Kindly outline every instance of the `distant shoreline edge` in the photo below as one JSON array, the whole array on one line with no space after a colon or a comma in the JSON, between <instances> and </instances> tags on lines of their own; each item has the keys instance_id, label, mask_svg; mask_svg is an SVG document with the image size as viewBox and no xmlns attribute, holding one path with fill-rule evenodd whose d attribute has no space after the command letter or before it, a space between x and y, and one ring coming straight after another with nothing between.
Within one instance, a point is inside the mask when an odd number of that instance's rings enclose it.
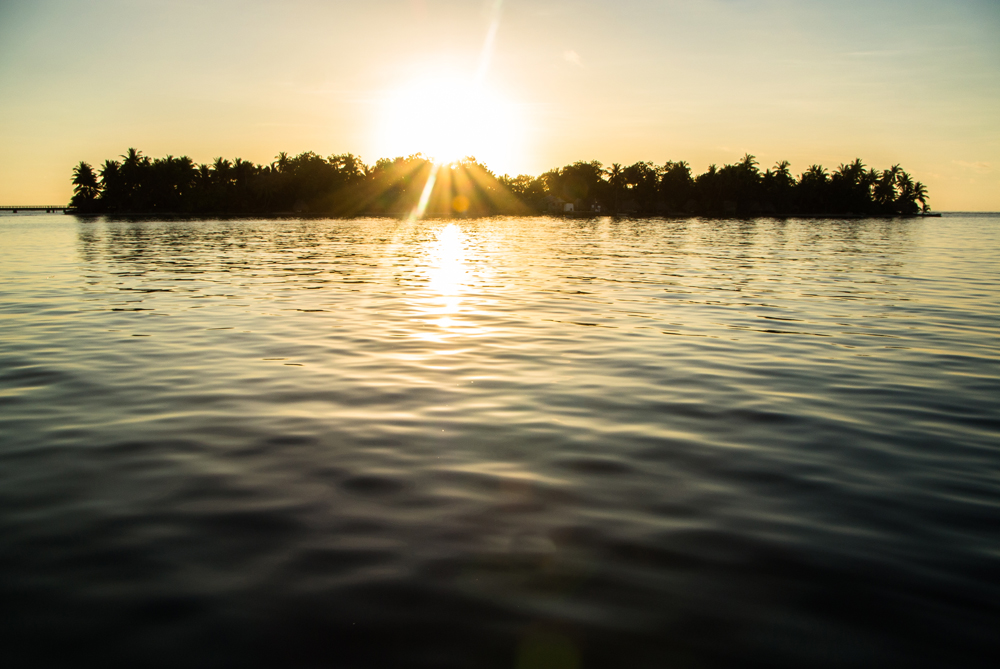
<instances>
[{"instance_id":1,"label":"distant shoreline edge","mask_svg":"<svg viewBox=\"0 0 1000 669\"><path fill-rule=\"evenodd\" d=\"M928 218L941 218L943 213L893 214L795 214L781 215L771 214L753 215L667 214L616 213L583 212L535 212L512 215L575 219L615 218L620 219L689 219L696 218L714 220L754 220L759 219L790 220L794 219L817 220L911 219ZM321 212L290 212L286 211L245 213L233 212L190 213L182 212L141 212L97 213L81 212L71 208L65 208L62 213L83 218L133 219L188 219L192 220L211 219L250 219L273 218L306 219L405 218L409 216L406 212L344 215ZM451 214L430 216L426 218L457 219L471 219L501 216L510 216L510 214L468 215Z\"/></svg>"}]
</instances>

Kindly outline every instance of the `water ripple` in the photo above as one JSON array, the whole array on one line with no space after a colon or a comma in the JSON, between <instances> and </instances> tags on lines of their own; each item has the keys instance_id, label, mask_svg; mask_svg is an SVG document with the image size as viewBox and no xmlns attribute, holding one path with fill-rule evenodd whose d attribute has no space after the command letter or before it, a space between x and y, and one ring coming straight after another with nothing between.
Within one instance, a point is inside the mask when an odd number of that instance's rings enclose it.
<instances>
[{"instance_id":1,"label":"water ripple","mask_svg":"<svg viewBox=\"0 0 1000 669\"><path fill-rule=\"evenodd\" d=\"M38 216L0 220L0 596L16 614L0 635L16 665L39 666L72 658L130 666L701 667L988 666L999 622L1000 495L1000 290L998 218L953 216L933 221L737 221L594 219L137 221Z\"/></svg>"}]
</instances>

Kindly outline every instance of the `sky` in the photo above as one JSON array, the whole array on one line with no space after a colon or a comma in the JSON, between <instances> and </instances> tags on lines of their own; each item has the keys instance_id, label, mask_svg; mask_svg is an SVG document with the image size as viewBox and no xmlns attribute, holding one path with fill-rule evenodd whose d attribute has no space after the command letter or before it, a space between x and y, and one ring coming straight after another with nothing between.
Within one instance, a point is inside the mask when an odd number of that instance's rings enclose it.
<instances>
[{"instance_id":1,"label":"sky","mask_svg":"<svg viewBox=\"0 0 1000 669\"><path fill-rule=\"evenodd\" d=\"M187 155L201 163L222 156L269 164L279 152L355 153L367 162L420 149L424 134L452 131L496 174L535 174L579 160L617 162L687 160L696 172L753 154L764 168L786 158L796 175L816 162L830 169L858 157L877 169L899 164L928 187L936 211L1000 211L1000 3L995 0L385 0L200 0L0 0L0 204L65 204L71 195L71 170L81 159L96 165L134 146L150 156Z\"/></svg>"}]
</instances>

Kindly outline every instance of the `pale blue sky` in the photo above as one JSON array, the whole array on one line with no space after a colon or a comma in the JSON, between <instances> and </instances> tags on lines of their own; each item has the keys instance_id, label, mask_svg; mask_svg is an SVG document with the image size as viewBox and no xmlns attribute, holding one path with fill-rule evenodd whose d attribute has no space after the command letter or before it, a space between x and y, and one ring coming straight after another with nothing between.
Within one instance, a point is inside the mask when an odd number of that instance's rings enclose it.
<instances>
[{"instance_id":1,"label":"pale blue sky","mask_svg":"<svg viewBox=\"0 0 1000 669\"><path fill-rule=\"evenodd\" d=\"M754 152L765 166L787 157L797 172L818 161L831 168L858 155L877 168L899 163L929 186L935 209L1000 210L1000 4L994 0L913 1L705 0L503 1L495 51L485 84L519 110L522 148L491 167L500 172L540 172L581 158L613 162L688 160L698 170ZM4 0L0 5L0 203L67 201L70 168L81 159L96 163L134 146L152 155L187 154L202 162L223 154L268 163L278 151L357 152L369 163L380 157L376 118L389 93L440 69L469 77L476 69L491 15L493 0L257 1L209 0Z\"/></svg>"}]
</instances>

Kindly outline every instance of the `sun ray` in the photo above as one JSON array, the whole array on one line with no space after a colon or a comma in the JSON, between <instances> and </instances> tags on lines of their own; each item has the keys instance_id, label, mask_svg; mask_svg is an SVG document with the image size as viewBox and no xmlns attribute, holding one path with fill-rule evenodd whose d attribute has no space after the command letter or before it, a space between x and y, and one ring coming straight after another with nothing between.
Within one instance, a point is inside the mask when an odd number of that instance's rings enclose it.
<instances>
[{"instance_id":1,"label":"sun ray","mask_svg":"<svg viewBox=\"0 0 1000 669\"><path fill-rule=\"evenodd\" d=\"M438 173L441 167L441 163L435 162L432 167L424 186L419 200L417 205L412 212L410 218L415 219L422 218L426 212L427 206L436 183Z\"/></svg>"}]
</instances>

